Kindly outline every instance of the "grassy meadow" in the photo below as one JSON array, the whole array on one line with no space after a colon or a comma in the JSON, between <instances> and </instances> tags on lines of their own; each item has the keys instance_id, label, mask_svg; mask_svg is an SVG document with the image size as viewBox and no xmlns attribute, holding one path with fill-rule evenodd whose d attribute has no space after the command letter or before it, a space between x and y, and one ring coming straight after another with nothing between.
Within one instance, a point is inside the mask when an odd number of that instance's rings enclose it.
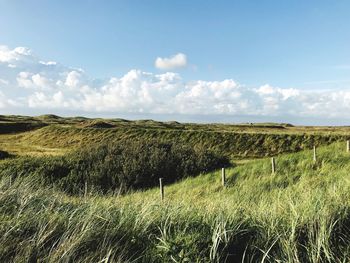
<instances>
[{"instance_id":1,"label":"grassy meadow","mask_svg":"<svg viewBox=\"0 0 350 263\"><path fill-rule=\"evenodd\" d=\"M346 127L295 127L284 124L266 124L218 125L166 123L147 121L105 120L87 120L83 118L64 118L48 115L37 118L10 116L0 118L3 123L37 123L26 130L13 131L0 134L0 149L11 154L0 161L0 262L348 262L350 257L350 153L346 152L346 140L350 130ZM161 201L158 187L139 189L129 188L127 192L122 192L117 188L103 193L88 185L85 195L83 185L81 193L69 193L52 184L43 184L41 180L44 167L31 172L31 159L46 162L67 156L86 145L99 145L105 141L125 142L135 139L182 143L194 148L203 147L230 159L231 165L226 170L227 180L225 188L221 184L221 169L184 176L173 183L165 182L165 199ZM276 157L276 174L271 173L271 155ZM317 161L313 161L312 145L317 145ZM16 168L14 177L9 171L9 165Z\"/></svg>"}]
</instances>

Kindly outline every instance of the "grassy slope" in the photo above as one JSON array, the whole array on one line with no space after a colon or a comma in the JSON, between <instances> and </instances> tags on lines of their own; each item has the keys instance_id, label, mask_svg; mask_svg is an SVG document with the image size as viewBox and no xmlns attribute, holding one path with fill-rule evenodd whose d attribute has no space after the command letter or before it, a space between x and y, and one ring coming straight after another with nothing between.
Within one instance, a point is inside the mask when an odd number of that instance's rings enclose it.
<instances>
[{"instance_id":1,"label":"grassy slope","mask_svg":"<svg viewBox=\"0 0 350 263\"><path fill-rule=\"evenodd\" d=\"M14 154L23 155L63 154L68 151L73 150L85 144L97 143L106 140L123 140L127 138L152 139L167 141L175 141L192 145L201 145L219 152L224 152L232 157L245 158L252 158L279 154L285 152L293 152L310 148L314 145L324 145L332 142L346 139L350 131L345 127L335 130L331 128L312 127L308 128L302 127L267 126L220 125L174 124L145 121L108 121L114 128L90 128L83 125L84 123L72 123L65 119L59 123L45 123L46 127L19 133L0 134L0 148Z\"/></svg>"},{"instance_id":2,"label":"grassy slope","mask_svg":"<svg viewBox=\"0 0 350 263\"><path fill-rule=\"evenodd\" d=\"M270 171L270 159L255 160L228 170L228 186L224 190L220 185L220 173L216 172L185 180L165 188L165 201L160 203L158 189L121 196L100 197L92 196L85 199L77 197L70 197L52 190L36 189L35 182L18 182L8 189L7 178L2 179L0 197L0 253L3 257L12 255L16 261L29 257L54 262L74 262L78 261L91 262L121 262L130 260L160 262L198 262L218 261L239 262L243 259L247 262L346 262L350 255L350 209L350 179L348 173L350 166L350 155L345 152L345 143L339 143L318 149L318 162L313 164L311 151L307 151L279 156L277 160L277 175L272 175Z\"/></svg>"}]
</instances>

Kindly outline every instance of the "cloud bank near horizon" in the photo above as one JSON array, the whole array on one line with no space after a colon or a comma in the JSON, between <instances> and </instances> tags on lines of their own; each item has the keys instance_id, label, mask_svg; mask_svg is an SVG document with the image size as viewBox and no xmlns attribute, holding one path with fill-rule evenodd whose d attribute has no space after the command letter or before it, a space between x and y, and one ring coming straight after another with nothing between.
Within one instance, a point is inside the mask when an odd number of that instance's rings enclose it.
<instances>
[{"instance_id":1,"label":"cloud bank near horizon","mask_svg":"<svg viewBox=\"0 0 350 263\"><path fill-rule=\"evenodd\" d=\"M0 46L0 111L10 113L14 110L24 112L38 109L58 113L66 110L89 113L158 114L205 115L240 116L274 116L278 117L291 116L295 118L301 117L320 118L340 118L349 119L350 101L350 89L346 88L338 90L303 90L292 88L282 88L264 84L258 87L247 87L232 79L213 81L196 80L188 82L183 80L178 73L170 72L158 74L132 69L123 76L111 78L102 83L89 76L81 69L74 69L53 61L43 61L29 49L24 47L19 47L12 49L6 46ZM170 69L174 57L178 66L182 64L181 60L176 55L168 60L159 61L159 68Z\"/></svg>"}]
</instances>

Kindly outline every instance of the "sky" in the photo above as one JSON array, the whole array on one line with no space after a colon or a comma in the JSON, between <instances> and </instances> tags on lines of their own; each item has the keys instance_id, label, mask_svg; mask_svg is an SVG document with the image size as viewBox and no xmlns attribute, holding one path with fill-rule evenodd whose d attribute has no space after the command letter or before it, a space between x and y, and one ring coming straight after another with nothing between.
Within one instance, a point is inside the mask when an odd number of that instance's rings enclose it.
<instances>
[{"instance_id":1,"label":"sky","mask_svg":"<svg viewBox=\"0 0 350 263\"><path fill-rule=\"evenodd\" d=\"M0 0L0 114L16 114L35 115L51 113L64 116L119 117L134 119L150 118L160 120L172 120L198 122L289 122L297 124L345 125L350 123L350 1L344 0L294 1L278 1L266 0L236 1L180 0L176 1L156 0L141 1L53 0Z\"/></svg>"}]
</instances>

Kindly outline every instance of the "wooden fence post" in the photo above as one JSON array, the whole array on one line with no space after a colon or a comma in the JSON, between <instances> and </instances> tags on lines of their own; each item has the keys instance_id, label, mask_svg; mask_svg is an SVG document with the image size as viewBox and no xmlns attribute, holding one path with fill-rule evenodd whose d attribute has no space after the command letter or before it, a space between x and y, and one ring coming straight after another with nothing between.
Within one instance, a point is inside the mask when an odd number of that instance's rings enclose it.
<instances>
[{"instance_id":1,"label":"wooden fence post","mask_svg":"<svg viewBox=\"0 0 350 263\"><path fill-rule=\"evenodd\" d=\"M225 187L226 179L225 168L222 168L222 174L221 172L222 182L222 186Z\"/></svg>"},{"instance_id":2,"label":"wooden fence post","mask_svg":"<svg viewBox=\"0 0 350 263\"><path fill-rule=\"evenodd\" d=\"M85 182L84 193L84 198L87 198L88 185L86 180Z\"/></svg>"},{"instance_id":3,"label":"wooden fence post","mask_svg":"<svg viewBox=\"0 0 350 263\"><path fill-rule=\"evenodd\" d=\"M346 144L347 142L346 147L346 151L349 152L350 152L350 142L348 139L347 141Z\"/></svg>"},{"instance_id":4,"label":"wooden fence post","mask_svg":"<svg viewBox=\"0 0 350 263\"><path fill-rule=\"evenodd\" d=\"M160 192L161 199L163 202L164 198L164 189L163 182L163 178L159 178Z\"/></svg>"},{"instance_id":5,"label":"wooden fence post","mask_svg":"<svg viewBox=\"0 0 350 263\"><path fill-rule=\"evenodd\" d=\"M313 146L313 161L316 162L317 161L316 152L316 146Z\"/></svg>"},{"instance_id":6,"label":"wooden fence post","mask_svg":"<svg viewBox=\"0 0 350 263\"><path fill-rule=\"evenodd\" d=\"M271 159L272 173L273 174L275 174L276 170L276 166L275 159L273 156Z\"/></svg>"}]
</instances>

